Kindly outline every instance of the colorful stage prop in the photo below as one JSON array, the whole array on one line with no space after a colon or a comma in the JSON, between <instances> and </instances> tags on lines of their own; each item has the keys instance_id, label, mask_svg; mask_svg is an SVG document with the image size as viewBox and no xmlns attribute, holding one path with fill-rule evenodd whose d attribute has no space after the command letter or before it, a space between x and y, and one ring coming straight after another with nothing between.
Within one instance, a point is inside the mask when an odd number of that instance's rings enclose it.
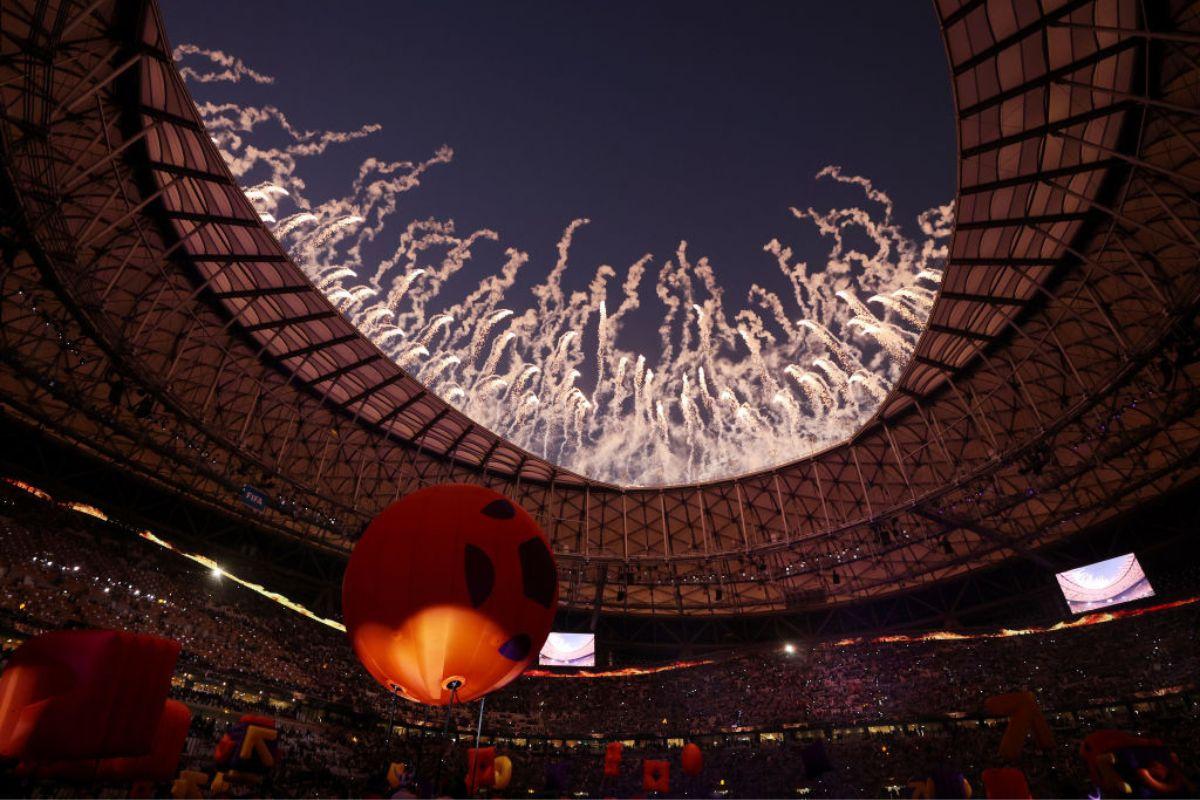
<instances>
[{"instance_id":1,"label":"colorful stage prop","mask_svg":"<svg viewBox=\"0 0 1200 800\"><path fill-rule=\"evenodd\" d=\"M1196 786L1186 778L1177 755L1158 739L1141 737L1115 730L1101 730L1088 735L1081 744L1080 752L1088 766L1091 779L1103 795L1113 797L1159 798L1194 797Z\"/></svg>"},{"instance_id":2,"label":"colorful stage prop","mask_svg":"<svg viewBox=\"0 0 1200 800\"><path fill-rule=\"evenodd\" d=\"M550 630L557 603L558 582L554 560L545 536L527 512L498 493L481 486L446 484L417 491L384 510L371 524L354 549L343 581L343 610L351 642L361 662L378 682L412 700L435 706L474 700L514 680L536 657Z\"/></svg>"},{"instance_id":3,"label":"colorful stage prop","mask_svg":"<svg viewBox=\"0 0 1200 800\"><path fill-rule=\"evenodd\" d=\"M202 790L209 782L209 777L206 773L192 770L185 770L180 772L171 787L171 797L175 800L201 800L204 796Z\"/></svg>"},{"instance_id":4,"label":"colorful stage prop","mask_svg":"<svg viewBox=\"0 0 1200 800\"><path fill-rule=\"evenodd\" d=\"M28 761L54 761L143 756L149 754L154 746L180 644L154 636L115 631L57 631L31 638L14 652L0 680L0 756Z\"/></svg>"},{"instance_id":5,"label":"colorful stage prop","mask_svg":"<svg viewBox=\"0 0 1200 800\"><path fill-rule=\"evenodd\" d=\"M227 784L256 784L278 764L278 733L273 719L251 714L242 716L236 724L219 741L214 754L214 762L222 771L218 776ZM214 791L217 782L214 778Z\"/></svg>"},{"instance_id":6,"label":"colorful stage prop","mask_svg":"<svg viewBox=\"0 0 1200 800\"><path fill-rule=\"evenodd\" d=\"M666 795L670 792L670 769L669 762L662 760L644 759L643 764L643 790L648 793L653 792Z\"/></svg>"},{"instance_id":7,"label":"colorful stage prop","mask_svg":"<svg viewBox=\"0 0 1200 800\"><path fill-rule=\"evenodd\" d=\"M1037 746L1043 749L1053 748L1054 742L1053 735L1042 714L1032 692L1022 691L989 697L985 702L985 708L988 714L1007 717L1009 721L999 747L999 756L1008 761L1016 761L1026 740L1031 734Z\"/></svg>"},{"instance_id":8,"label":"colorful stage prop","mask_svg":"<svg viewBox=\"0 0 1200 800\"><path fill-rule=\"evenodd\" d=\"M982 773L982 780L988 800L1033 800L1025 774L1019 769L1009 767L985 768Z\"/></svg>"},{"instance_id":9,"label":"colorful stage prop","mask_svg":"<svg viewBox=\"0 0 1200 800\"><path fill-rule=\"evenodd\" d=\"M389 766L386 777L386 782L388 787L393 790L399 789L406 781L408 777L408 769L406 764L401 762L392 762Z\"/></svg>"},{"instance_id":10,"label":"colorful stage prop","mask_svg":"<svg viewBox=\"0 0 1200 800\"><path fill-rule=\"evenodd\" d=\"M468 793L473 795L481 788L493 786L495 777L494 767L495 759L495 747L469 748L467 754L467 773L465 781Z\"/></svg>"},{"instance_id":11,"label":"colorful stage prop","mask_svg":"<svg viewBox=\"0 0 1200 800\"><path fill-rule=\"evenodd\" d=\"M213 777L210 787L210 798L222 798L229 797L233 788L232 784L226 780L225 774L221 772L217 772Z\"/></svg>"},{"instance_id":12,"label":"colorful stage prop","mask_svg":"<svg viewBox=\"0 0 1200 800\"><path fill-rule=\"evenodd\" d=\"M142 780L160 782L170 781L176 773L192 719L191 711L185 704L169 699L165 704L156 732L150 753L144 755L100 760L97 769L97 777L102 780L117 781L133 781Z\"/></svg>"},{"instance_id":13,"label":"colorful stage prop","mask_svg":"<svg viewBox=\"0 0 1200 800\"><path fill-rule=\"evenodd\" d=\"M143 755L100 759L23 759L18 763L16 771L18 775L65 781L92 782L98 780L112 782L161 782L169 780L175 775L191 721L191 712L184 703L168 700L159 721L150 752Z\"/></svg>"},{"instance_id":14,"label":"colorful stage prop","mask_svg":"<svg viewBox=\"0 0 1200 800\"><path fill-rule=\"evenodd\" d=\"M501 755L495 758L494 763L494 777L492 785L494 789L502 791L507 788L511 780L513 767L511 759L507 756Z\"/></svg>"},{"instance_id":15,"label":"colorful stage prop","mask_svg":"<svg viewBox=\"0 0 1200 800\"><path fill-rule=\"evenodd\" d=\"M688 743L682 748L681 759L681 767L682 771L685 775L694 777L700 774L703 768L703 755L698 745L694 743Z\"/></svg>"},{"instance_id":16,"label":"colorful stage prop","mask_svg":"<svg viewBox=\"0 0 1200 800\"><path fill-rule=\"evenodd\" d=\"M614 778L619 777L623 746L622 742L617 741L608 743L605 750L604 760L603 775L609 778Z\"/></svg>"}]
</instances>

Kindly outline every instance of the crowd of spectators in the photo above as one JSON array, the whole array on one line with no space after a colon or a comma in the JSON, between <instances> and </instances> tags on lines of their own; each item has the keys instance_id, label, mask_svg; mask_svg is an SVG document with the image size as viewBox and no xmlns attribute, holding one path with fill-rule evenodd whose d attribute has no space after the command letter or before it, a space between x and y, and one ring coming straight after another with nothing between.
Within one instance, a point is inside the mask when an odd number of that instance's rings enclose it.
<instances>
[{"instance_id":1,"label":"crowd of spectators","mask_svg":"<svg viewBox=\"0 0 1200 800\"><path fill-rule=\"evenodd\" d=\"M1181 609L1074 629L1003 638L957 640L829 642L752 653L692 668L626 678L618 683L606 680L526 679L488 700L494 711L513 713L512 723L531 733L550 735L594 733L598 725L628 733L704 733L742 728L764 729L799 724L845 725L975 714L988 696L1021 689L1033 691L1044 709L1078 708L1169 690L1194 689L1200 670L1200 603Z\"/></svg>"},{"instance_id":2,"label":"crowd of spectators","mask_svg":"<svg viewBox=\"0 0 1200 800\"><path fill-rule=\"evenodd\" d=\"M30 514L30 509L10 501L0 508L0 612L15 622L42 628L105 627L162 635L179 641L183 647L181 666L218 671L225 675L352 706L384 700L354 659L342 634L289 611L139 537L136 533L96 522L73 512Z\"/></svg>"},{"instance_id":3,"label":"crowd of spectators","mask_svg":"<svg viewBox=\"0 0 1200 800\"><path fill-rule=\"evenodd\" d=\"M947 762L971 775L992 764L1001 729L983 719L983 700L993 694L1029 688L1061 732L1059 749L1021 766L1051 795L1084 786L1073 748L1089 727L1161 728L1189 754L1199 712L1192 703L1200 667L1200 603L1087 627L1003 638L905 641L816 641L720 658L708 664L622 678L524 677L488 697L483 732L515 761L512 795L542 792L546 763L563 762L581 791L631 796L641 788L634 767L644 757L674 757L685 738L703 743L708 766L698 779L673 776L691 796L874 796ZM374 788L393 760L418 765L427 792L463 773L463 742L473 734L477 705L458 709L447 725L458 745L448 746L440 712L389 699L358 664L342 633L300 616L130 532L71 512L0 497L0 624L9 632L8 646L42 630L74 626L119 628L168 636L184 645L173 694L193 707L194 721L184 764L204 768L221 733L240 712L268 713L280 721L287 765L270 791L287 796L345 796ZM628 739L627 774L612 786L599 784L600 745L611 739ZM805 777L796 749L815 738L825 743L834 769L817 779ZM1163 697L1185 699L1164 707Z\"/></svg>"}]
</instances>

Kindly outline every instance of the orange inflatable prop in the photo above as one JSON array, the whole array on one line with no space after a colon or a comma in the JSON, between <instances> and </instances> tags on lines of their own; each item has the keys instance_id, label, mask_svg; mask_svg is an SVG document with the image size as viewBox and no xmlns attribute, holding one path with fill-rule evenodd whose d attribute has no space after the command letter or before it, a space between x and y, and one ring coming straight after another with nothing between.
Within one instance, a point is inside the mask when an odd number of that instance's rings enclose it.
<instances>
[{"instance_id":1,"label":"orange inflatable prop","mask_svg":"<svg viewBox=\"0 0 1200 800\"><path fill-rule=\"evenodd\" d=\"M389 767L386 777L387 784L391 789L395 790L399 788L404 780L408 769L406 764L402 762L392 762Z\"/></svg>"},{"instance_id":2,"label":"orange inflatable prop","mask_svg":"<svg viewBox=\"0 0 1200 800\"><path fill-rule=\"evenodd\" d=\"M492 785L496 790L505 790L511 781L512 773L512 764L511 760L508 756L500 755L495 758L494 763L494 777Z\"/></svg>"},{"instance_id":3,"label":"orange inflatable prop","mask_svg":"<svg viewBox=\"0 0 1200 800\"><path fill-rule=\"evenodd\" d=\"M551 628L557 602L558 584L554 560L545 537L528 513L501 495L481 486L448 484L422 489L387 508L372 522L352 553L343 582L343 612L351 642L360 661L379 683L409 699L434 706L474 700L514 680L536 658Z\"/></svg>"},{"instance_id":4,"label":"orange inflatable prop","mask_svg":"<svg viewBox=\"0 0 1200 800\"><path fill-rule=\"evenodd\" d=\"M201 789L209 784L209 777L206 773L192 770L185 770L180 772L178 778L173 782L170 792L171 797L175 800L203 800L204 796Z\"/></svg>"},{"instance_id":5,"label":"orange inflatable prop","mask_svg":"<svg viewBox=\"0 0 1200 800\"><path fill-rule=\"evenodd\" d=\"M1014 762L1018 757L1027 737L1031 735L1038 747L1045 749L1053 747L1054 743L1053 735L1040 710L1032 692L1021 691L990 697L985 700L985 709L988 713L1009 718L1009 723L1002 738L999 750L1000 757Z\"/></svg>"}]
</instances>

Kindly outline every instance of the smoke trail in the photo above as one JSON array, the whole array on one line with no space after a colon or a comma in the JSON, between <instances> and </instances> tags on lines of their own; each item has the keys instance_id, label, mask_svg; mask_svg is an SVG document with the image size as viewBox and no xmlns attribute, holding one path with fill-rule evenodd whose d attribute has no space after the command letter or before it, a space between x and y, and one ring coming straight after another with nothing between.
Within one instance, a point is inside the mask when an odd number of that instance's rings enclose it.
<instances>
[{"instance_id":1,"label":"smoke trail","mask_svg":"<svg viewBox=\"0 0 1200 800\"><path fill-rule=\"evenodd\" d=\"M188 65L180 65L179 70L186 80L193 80L200 83L227 82L236 83L245 78L260 84L274 84L274 78L257 72L247 67L240 59L218 50L204 49L192 44L182 44L173 49L172 57L177 62L181 62L188 56L197 55L224 69L215 71L211 70L201 71Z\"/></svg>"},{"instance_id":2,"label":"smoke trail","mask_svg":"<svg viewBox=\"0 0 1200 800\"><path fill-rule=\"evenodd\" d=\"M779 269L792 291L783 297L756 282L739 305L727 299L715 266L682 243L663 261L648 253L628 266L572 264L572 243L587 232L588 219L573 220L559 239L554 264L530 265L529 254L508 247L502 263L472 269L483 276L468 292L447 296L446 288L476 257L477 245L503 241L499 232L488 229L460 232L452 220L398 218L399 199L454 158L448 146L419 161L364 160L343 197L310 200L298 167L333 146L370 136L381 128L370 124L347 131L300 130L276 107L207 102L198 106L210 133L258 211L299 265L349 319L406 370L483 425L544 457L591 477L629 485L702 480L763 468L813 452L848 436L872 414L906 363L937 291L953 220L952 204L928 209L916 219L917 238L908 237L895 219L892 199L869 180L830 165L815 176L862 192L861 206L790 210L797 224L813 227L829 248L823 260L811 266L774 238L763 246L762 269ZM215 77L185 67L184 78L201 83L271 80L224 53L181 44L175 57L202 56L226 70ZM656 352L637 352L622 344L623 324L656 302L660 307ZM528 296L511 291L522 269L546 270ZM565 291L564 275L586 268L586 291ZM643 282L651 268L656 276L648 299ZM387 245L391 250L380 258L368 254Z\"/></svg>"}]
</instances>

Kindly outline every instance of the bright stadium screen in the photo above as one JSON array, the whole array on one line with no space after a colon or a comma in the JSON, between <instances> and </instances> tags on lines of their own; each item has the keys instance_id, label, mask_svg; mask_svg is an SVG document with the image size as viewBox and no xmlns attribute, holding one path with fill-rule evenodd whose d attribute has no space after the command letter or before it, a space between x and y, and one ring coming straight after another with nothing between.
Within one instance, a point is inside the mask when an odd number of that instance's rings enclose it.
<instances>
[{"instance_id":1,"label":"bright stadium screen","mask_svg":"<svg viewBox=\"0 0 1200 800\"><path fill-rule=\"evenodd\" d=\"M1080 614L1115 605L1154 596L1155 592L1134 554L1127 554L1060 573L1056 577L1072 614Z\"/></svg>"},{"instance_id":2,"label":"bright stadium screen","mask_svg":"<svg viewBox=\"0 0 1200 800\"><path fill-rule=\"evenodd\" d=\"M551 632L539 654L539 666L576 667L595 667L595 635L588 633L569 633Z\"/></svg>"}]
</instances>

